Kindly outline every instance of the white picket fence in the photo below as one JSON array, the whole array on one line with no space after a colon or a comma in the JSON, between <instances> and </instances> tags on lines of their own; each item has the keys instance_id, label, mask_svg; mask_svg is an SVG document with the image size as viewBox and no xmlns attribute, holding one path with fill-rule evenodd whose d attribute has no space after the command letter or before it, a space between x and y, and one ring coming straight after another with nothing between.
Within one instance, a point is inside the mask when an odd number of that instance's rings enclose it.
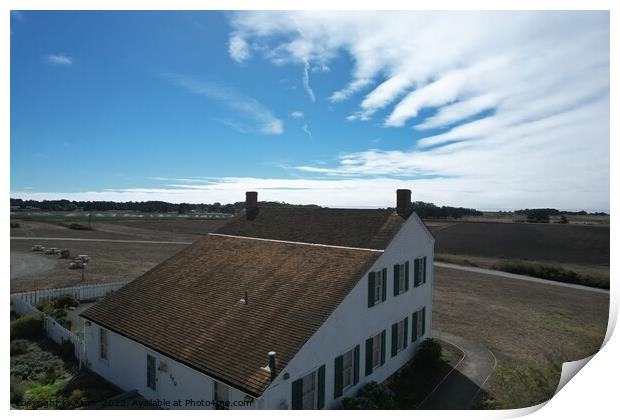
<instances>
[{"instance_id":1,"label":"white picket fence","mask_svg":"<svg viewBox=\"0 0 620 420\"><path fill-rule=\"evenodd\" d=\"M15 293L11 294L11 299L15 312L20 315L41 314L44 318L44 331L49 338L58 344L68 341L73 343L75 356L81 366L85 361L85 348L83 339L78 335L68 330L59 324L51 317L38 310L35 305L48 301L63 295L69 294L75 297L79 302L91 301L104 296L126 285L128 281L111 283L87 285L80 286Z\"/></svg>"},{"instance_id":2,"label":"white picket fence","mask_svg":"<svg viewBox=\"0 0 620 420\"><path fill-rule=\"evenodd\" d=\"M19 292L11 294L11 298L18 298L30 304L35 306L63 295L67 294L71 295L80 302L92 301L104 296L109 293L117 290L129 283L129 281L119 281L121 282L92 284L77 286L61 288L38 290L23 292Z\"/></svg>"}]
</instances>

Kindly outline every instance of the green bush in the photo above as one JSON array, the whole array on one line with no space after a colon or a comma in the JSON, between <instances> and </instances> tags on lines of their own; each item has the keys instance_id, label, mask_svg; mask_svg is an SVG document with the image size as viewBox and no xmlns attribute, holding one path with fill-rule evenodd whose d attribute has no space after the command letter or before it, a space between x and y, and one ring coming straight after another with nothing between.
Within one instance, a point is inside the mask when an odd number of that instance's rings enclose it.
<instances>
[{"instance_id":1,"label":"green bush","mask_svg":"<svg viewBox=\"0 0 620 420\"><path fill-rule=\"evenodd\" d=\"M28 350L30 346L30 344L27 340L23 339L19 339L15 340L12 340L10 344L10 355L12 356L16 356L27 353Z\"/></svg>"},{"instance_id":2,"label":"green bush","mask_svg":"<svg viewBox=\"0 0 620 420\"><path fill-rule=\"evenodd\" d=\"M79 305L79 301L75 299L72 295L68 294L66 294L58 297L52 301L52 304L55 309L63 309L66 307L76 307Z\"/></svg>"},{"instance_id":3,"label":"green bush","mask_svg":"<svg viewBox=\"0 0 620 420\"><path fill-rule=\"evenodd\" d=\"M585 275L557 266L530 263L519 261L504 261L492 267L497 270L518 274L556 281L574 284L579 284L594 287L609 289L609 279Z\"/></svg>"},{"instance_id":4,"label":"green bush","mask_svg":"<svg viewBox=\"0 0 620 420\"><path fill-rule=\"evenodd\" d=\"M421 343L417 352L414 357L414 363L419 366L419 368L424 370L426 369L430 370L436 367L442 360L442 348L441 344L437 341L431 338L428 338Z\"/></svg>"},{"instance_id":5,"label":"green bush","mask_svg":"<svg viewBox=\"0 0 620 420\"><path fill-rule=\"evenodd\" d=\"M74 346L73 342L72 342L68 340L64 340L58 347L55 354L65 360L70 360L74 358L75 357Z\"/></svg>"},{"instance_id":6,"label":"green bush","mask_svg":"<svg viewBox=\"0 0 620 420\"><path fill-rule=\"evenodd\" d=\"M29 384L18 379L12 376L11 375L10 382L10 403L15 406L19 406L22 403L25 391L27 390Z\"/></svg>"},{"instance_id":7,"label":"green bush","mask_svg":"<svg viewBox=\"0 0 620 420\"><path fill-rule=\"evenodd\" d=\"M38 348L17 356L12 356L10 362L10 367L11 375L22 380L37 381L46 381L53 377L55 371L62 372L64 364L60 358L50 353L42 351Z\"/></svg>"},{"instance_id":8,"label":"green bush","mask_svg":"<svg viewBox=\"0 0 620 420\"><path fill-rule=\"evenodd\" d=\"M21 317L11 322L10 327L10 335L11 339L21 339L36 338L42 335L43 329L43 317L38 314L36 315L29 315Z\"/></svg>"},{"instance_id":9,"label":"green bush","mask_svg":"<svg viewBox=\"0 0 620 420\"><path fill-rule=\"evenodd\" d=\"M379 384L374 381L371 381L362 387L358 392L355 398L343 398L341 403L343 409L356 410L387 409L394 409L395 407L394 392L384 384Z\"/></svg>"}]
</instances>

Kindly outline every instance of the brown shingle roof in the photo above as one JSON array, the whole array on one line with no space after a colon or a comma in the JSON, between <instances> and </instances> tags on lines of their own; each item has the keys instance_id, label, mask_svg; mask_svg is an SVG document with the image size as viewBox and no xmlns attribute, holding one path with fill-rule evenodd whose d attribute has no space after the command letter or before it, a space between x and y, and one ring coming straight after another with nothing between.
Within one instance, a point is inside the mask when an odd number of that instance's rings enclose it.
<instances>
[{"instance_id":1,"label":"brown shingle roof","mask_svg":"<svg viewBox=\"0 0 620 420\"><path fill-rule=\"evenodd\" d=\"M284 367L332 312L381 253L374 251L286 243L244 238L210 235L198 241L84 312L82 316L254 396L259 396L269 383L269 373L260 368L267 365L267 351L276 351L280 370ZM248 296L248 305L239 302L246 292Z\"/></svg>"},{"instance_id":2,"label":"brown shingle roof","mask_svg":"<svg viewBox=\"0 0 620 420\"><path fill-rule=\"evenodd\" d=\"M393 237L406 221L393 210L371 209L342 209L320 208L280 208L260 207L257 215L248 219L244 210L216 231L218 233L248 237L283 240L310 243L375 249L385 249Z\"/></svg>"}]
</instances>

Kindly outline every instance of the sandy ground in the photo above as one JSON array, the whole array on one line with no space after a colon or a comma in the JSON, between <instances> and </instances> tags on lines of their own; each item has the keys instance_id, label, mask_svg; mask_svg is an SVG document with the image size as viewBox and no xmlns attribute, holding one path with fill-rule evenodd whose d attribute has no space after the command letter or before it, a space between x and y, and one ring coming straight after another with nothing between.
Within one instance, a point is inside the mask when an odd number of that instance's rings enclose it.
<instances>
[{"instance_id":1,"label":"sandy ground","mask_svg":"<svg viewBox=\"0 0 620 420\"><path fill-rule=\"evenodd\" d=\"M50 256L47 256L42 253L38 253L23 251L11 252L10 275L10 279L18 278L42 274L51 270L55 267L58 262Z\"/></svg>"}]
</instances>

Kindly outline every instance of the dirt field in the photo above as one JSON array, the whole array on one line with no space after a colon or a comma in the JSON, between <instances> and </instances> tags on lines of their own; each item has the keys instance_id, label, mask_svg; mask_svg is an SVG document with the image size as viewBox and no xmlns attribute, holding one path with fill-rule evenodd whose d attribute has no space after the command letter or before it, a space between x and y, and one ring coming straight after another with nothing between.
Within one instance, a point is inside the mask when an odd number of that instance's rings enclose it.
<instances>
[{"instance_id":1,"label":"dirt field","mask_svg":"<svg viewBox=\"0 0 620 420\"><path fill-rule=\"evenodd\" d=\"M610 258L610 232L608 227L596 226L492 223L445 223L436 222L427 224L436 238L435 253L440 254L453 254L492 258L505 258L555 262L585 265L609 266Z\"/></svg>"}]
</instances>

